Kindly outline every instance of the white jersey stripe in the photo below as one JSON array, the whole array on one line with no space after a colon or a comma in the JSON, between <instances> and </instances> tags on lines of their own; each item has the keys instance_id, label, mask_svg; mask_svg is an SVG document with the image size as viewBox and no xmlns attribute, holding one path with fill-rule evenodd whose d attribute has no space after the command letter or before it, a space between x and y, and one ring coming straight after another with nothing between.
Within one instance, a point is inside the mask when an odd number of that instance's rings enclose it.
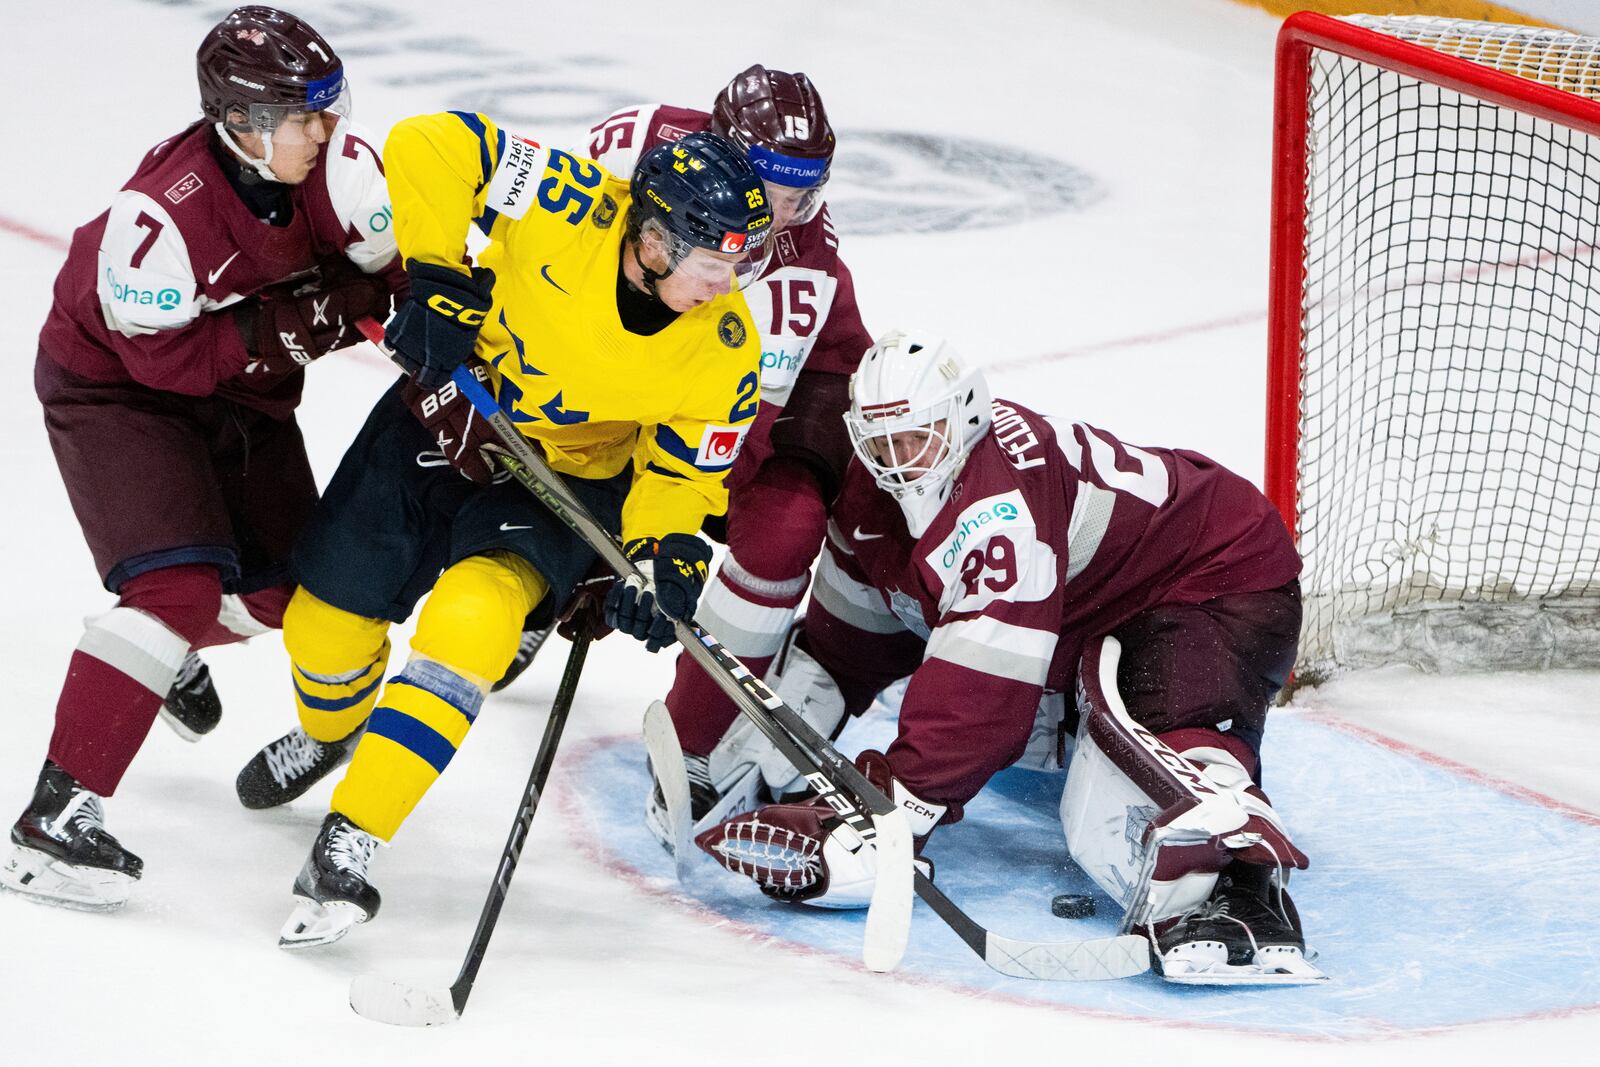
<instances>
[{"instance_id":1,"label":"white jersey stripe","mask_svg":"<svg viewBox=\"0 0 1600 1067\"><path fill-rule=\"evenodd\" d=\"M813 600L846 624L870 633L884 634L899 633L906 627L890 610L880 594L874 589L856 582L841 571L829 552L823 552L811 594Z\"/></svg>"},{"instance_id":2,"label":"white jersey stripe","mask_svg":"<svg viewBox=\"0 0 1600 1067\"><path fill-rule=\"evenodd\" d=\"M1055 632L1009 624L987 616L945 622L933 631L925 652L924 661L937 659L993 676L1031 684L1044 685L1058 639Z\"/></svg>"}]
</instances>

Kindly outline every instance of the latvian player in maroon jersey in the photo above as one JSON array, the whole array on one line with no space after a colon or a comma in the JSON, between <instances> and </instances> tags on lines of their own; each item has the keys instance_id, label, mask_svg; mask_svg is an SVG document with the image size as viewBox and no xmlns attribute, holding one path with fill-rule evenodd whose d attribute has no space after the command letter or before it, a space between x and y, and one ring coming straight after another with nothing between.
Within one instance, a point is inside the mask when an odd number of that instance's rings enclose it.
<instances>
[{"instance_id":1,"label":"latvian player in maroon jersey","mask_svg":"<svg viewBox=\"0 0 1600 1067\"><path fill-rule=\"evenodd\" d=\"M1191 982L1293 982L1322 977L1304 958L1300 924L1284 888L1291 870L1307 866L1261 789L1260 744L1269 704L1292 668L1300 624L1299 557L1277 512L1251 483L1196 452L1132 446L1089 424L1049 418L1011 401L992 401L983 377L939 338L891 333L872 346L855 378L848 424L856 455L835 508L803 632L787 650L776 689L825 734L897 679L908 678L893 744L859 756L857 766L905 809L920 837L954 821L995 772L1012 765L1069 769L1060 811L1071 857L1146 931L1165 976ZM675 707L688 782L676 781L670 742L651 741L663 795L689 796L699 846L778 900L837 907L865 906L873 884L873 850L815 801L780 802L803 783L760 736L739 725L709 747Z\"/></svg>"},{"instance_id":2,"label":"latvian player in maroon jersey","mask_svg":"<svg viewBox=\"0 0 1600 1067\"><path fill-rule=\"evenodd\" d=\"M58 701L54 731L33 798L11 832L13 852L0 868L0 886L85 909L123 903L143 864L104 829L101 798L114 792L162 706L190 740L214 726L221 707L195 649L232 642L279 627L289 592L287 555L317 496L295 415L305 364L360 339L357 317L387 314L391 292L405 277L396 265L383 169L372 140L350 126L343 66L329 44L305 22L270 7L241 7L208 32L196 57L204 118L150 150L107 211L75 232L40 339L34 379L63 481L104 584L119 599L110 610L87 621Z\"/></svg>"},{"instance_id":3,"label":"latvian player in maroon jersey","mask_svg":"<svg viewBox=\"0 0 1600 1067\"><path fill-rule=\"evenodd\" d=\"M767 271L745 292L761 341L760 403L756 419L725 482L731 493L724 531L707 530L729 550L698 605L697 619L757 672L764 671L781 646L809 583L809 573L825 535L828 503L836 493L851 451L841 418L848 405L848 379L872 341L858 312L852 276L839 255L838 241L823 198L836 141L819 94L804 73L792 74L755 65L735 77L719 94L710 113L664 105L644 105L620 110L593 127L589 154L618 176L628 177L643 151L708 129L744 148L767 188L775 217L774 250ZM691 660L681 656L665 706L693 708L707 748L737 714L732 703ZM524 668L546 632L527 633L512 675Z\"/></svg>"}]
</instances>

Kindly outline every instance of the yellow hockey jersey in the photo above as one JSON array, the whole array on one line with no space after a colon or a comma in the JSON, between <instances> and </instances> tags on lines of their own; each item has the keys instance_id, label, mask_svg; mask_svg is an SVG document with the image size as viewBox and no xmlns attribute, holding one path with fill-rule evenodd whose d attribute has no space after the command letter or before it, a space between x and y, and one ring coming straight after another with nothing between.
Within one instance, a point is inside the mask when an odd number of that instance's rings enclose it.
<instances>
[{"instance_id":1,"label":"yellow hockey jersey","mask_svg":"<svg viewBox=\"0 0 1600 1067\"><path fill-rule=\"evenodd\" d=\"M634 479L622 513L622 539L697 531L706 515L725 512L727 496L723 483L758 407L760 348L743 295L737 291L690 310L650 337L628 332L619 319L616 295L629 185L592 161L511 134L477 113L451 112L407 118L393 128L383 152L401 257L463 269L469 227L476 224L490 241L476 262L495 271L493 304L478 339L476 352L496 370L496 397L522 433L540 444L554 470L582 478L607 478L634 462Z\"/></svg>"}]
</instances>

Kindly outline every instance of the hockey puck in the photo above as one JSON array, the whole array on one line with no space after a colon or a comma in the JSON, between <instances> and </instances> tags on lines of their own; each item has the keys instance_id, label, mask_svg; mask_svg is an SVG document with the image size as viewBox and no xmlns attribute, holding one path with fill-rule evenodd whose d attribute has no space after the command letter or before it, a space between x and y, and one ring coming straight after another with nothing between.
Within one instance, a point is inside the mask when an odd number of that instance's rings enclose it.
<instances>
[{"instance_id":1,"label":"hockey puck","mask_svg":"<svg viewBox=\"0 0 1600 1067\"><path fill-rule=\"evenodd\" d=\"M1094 915L1096 910L1095 900L1091 895L1067 893L1058 895L1053 898L1051 905L1052 912L1056 917L1072 919L1086 918Z\"/></svg>"}]
</instances>

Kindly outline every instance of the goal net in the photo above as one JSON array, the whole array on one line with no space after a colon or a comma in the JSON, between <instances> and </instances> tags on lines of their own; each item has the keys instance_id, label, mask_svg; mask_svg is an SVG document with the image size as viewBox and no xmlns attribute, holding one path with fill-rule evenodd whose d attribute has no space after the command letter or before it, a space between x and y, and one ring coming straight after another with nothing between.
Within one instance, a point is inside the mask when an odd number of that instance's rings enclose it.
<instances>
[{"instance_id":1,"label":"goal net","mask_svg":"<svg viewBox=\"0 0 1600 1067\"><path fill-rule=\"evenodd\" d=\"M1294 531L1305 562L1306 613L1298 675L1313 683L1339 667L1408 662L1431 670L1600 665L1600 264L1600 40L1547 29L1436 18L1294 15L1278 43L1267 489Z\"/></svg>"}]
</instances>

